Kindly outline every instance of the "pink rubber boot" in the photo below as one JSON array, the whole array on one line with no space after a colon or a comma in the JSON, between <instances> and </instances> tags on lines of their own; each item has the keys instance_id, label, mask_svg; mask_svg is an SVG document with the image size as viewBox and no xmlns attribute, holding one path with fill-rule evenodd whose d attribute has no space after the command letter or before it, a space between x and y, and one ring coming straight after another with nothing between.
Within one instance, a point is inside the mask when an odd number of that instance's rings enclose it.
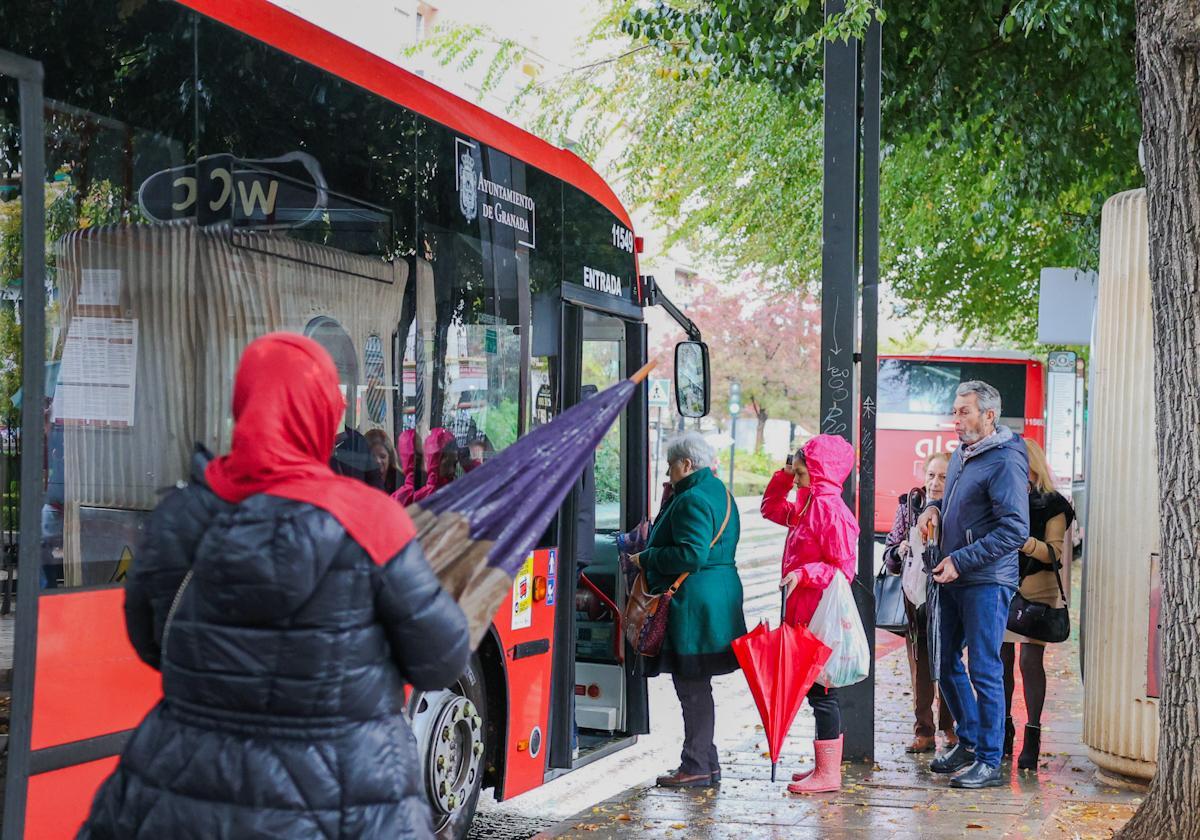
<instances>
[{"instance_id":1,"label":"pink rubber boot","mask_svg":"<svg viewBox=\"0 0 1200 840\"><path fill-rule=\"evenodd\" d=\"M814 740L815 762L815 769L809 776L788 786L788 791L797 794L803 794L839 791L841 787L841 762L843 747L843 735L836 739L826 741Z\"/></svg>"}]
</instances>

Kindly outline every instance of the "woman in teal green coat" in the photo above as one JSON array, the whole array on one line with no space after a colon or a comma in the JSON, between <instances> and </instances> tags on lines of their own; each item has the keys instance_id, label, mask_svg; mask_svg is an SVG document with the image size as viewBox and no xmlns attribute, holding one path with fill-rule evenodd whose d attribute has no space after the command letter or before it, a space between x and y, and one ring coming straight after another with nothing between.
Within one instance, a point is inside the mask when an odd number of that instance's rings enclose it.
<instances>
[{"instance_id":1,"label":"woman in teal green coat","mask_svg":"<svg viewBox=\"0 0 1200 840\"><path fill-rule=\"evenodd\" d=\"M731 495L710 468L716 456L700 434L691 431L675 438L668 446L667 456L673 493L660 512L649 535L646 549L637 556L651 592L663 592L687 572L671 603L666 637L660 655L645 660L647 676L670 673L683 710L685 734L679 769L657 779L660 787L707 787L720 782L718 755L713 743L715 714L710 678L739 668L730 643L746 632L743 610L743 589L734 561L740 530L738 510Z\"/></svg>"}]
</instances>

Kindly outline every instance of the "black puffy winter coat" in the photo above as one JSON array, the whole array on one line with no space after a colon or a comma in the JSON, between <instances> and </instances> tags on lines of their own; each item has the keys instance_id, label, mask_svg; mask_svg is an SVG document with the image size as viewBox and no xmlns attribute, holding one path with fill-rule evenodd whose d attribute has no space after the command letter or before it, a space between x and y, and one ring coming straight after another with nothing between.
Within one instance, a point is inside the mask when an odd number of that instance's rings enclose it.
<instances>
[{"instance_id":1,"label":"black puffy winter coat","mask_svg":"<svg viewBox=\"0 0 1200 840\"><path fill-rule=\"evenodd\" d=\"M432 836L430 817L422 793L416 743L402 713L405 681L420 689L444 688L462 674L469 655L466 619L454 601L442 590L415 539L387 564L377 566L329 513L304 503L258 494L235 506L220 500L202 482L206 458L197 455L191 484L170 493L150 517L145 544L130 574L125 597L128 632L140 657L163 672L164 697L131 736L116 772L102 786L80 837L158 840L280 838L422 838ZM193 575L184 587L164 641L164 623L189 568Z\"/></svg>"}]
</instances>

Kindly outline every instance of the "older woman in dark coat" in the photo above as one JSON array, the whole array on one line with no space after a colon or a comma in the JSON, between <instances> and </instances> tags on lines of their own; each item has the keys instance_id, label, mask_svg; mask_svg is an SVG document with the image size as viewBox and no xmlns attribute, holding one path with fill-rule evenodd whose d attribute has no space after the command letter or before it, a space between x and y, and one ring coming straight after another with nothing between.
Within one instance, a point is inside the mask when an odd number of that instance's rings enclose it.
<instances>
[{"instance_id":1,"label":"older woman in dark coat","mask_svg":"<svg viewBox=\"0 0 1200 840\"><path fill-rule=\"evenodd\" d=\"M319 344L299 336L275 333L249 345L238 369L233 406L235 425L231 454L218 460L197 454L190 483L171 492L150 517L146 542L130 573L125 597L128 633L140 657L163 674L164 697L132 734L113 775L102 785L80 837L149 840L199 838L431 838L415 740L403 716L404 684L432 690L453 682L464 669L469 653L466 619L427 565L406 513L385 495L351 478L335 476L328 464L344 407L333 362Z\"/></svg>"}]
</instances>

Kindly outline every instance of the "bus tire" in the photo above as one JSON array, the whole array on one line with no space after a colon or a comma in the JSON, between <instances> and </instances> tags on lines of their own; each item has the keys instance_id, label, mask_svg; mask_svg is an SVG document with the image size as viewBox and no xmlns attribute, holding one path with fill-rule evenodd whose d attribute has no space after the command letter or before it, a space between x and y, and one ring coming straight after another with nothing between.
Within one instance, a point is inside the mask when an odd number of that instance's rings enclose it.
<instances>
[{"instance_id":1,"label":"bus tire","mask_svg":"<svg viewBox=\"0 0 1200 840\"><path fill-rule=\"evenodd\" d=\"M473 654L464 673L448 689L426 692L414 691L408 706L410 722L417 741L422 785L431 814L435 835L440 840L463 840L469 830L479 799L485 770L487 719L487 695L482 666L477 654Z\"/></svg>"}]
</instances>

